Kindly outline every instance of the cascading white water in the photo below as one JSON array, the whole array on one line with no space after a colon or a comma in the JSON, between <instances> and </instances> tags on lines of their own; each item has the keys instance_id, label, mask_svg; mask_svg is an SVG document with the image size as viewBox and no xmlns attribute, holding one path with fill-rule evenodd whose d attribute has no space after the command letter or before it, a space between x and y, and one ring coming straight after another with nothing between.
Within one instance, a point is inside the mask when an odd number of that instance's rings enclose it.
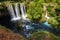
<instances>
[{"instance_id":1,"label":"cascading white water","mask_svg":"<svg viewBox=\"0 0 60 40\"><path fill-rule=\"evenodd\" d=\"M22 22L25 24L22 24L22 27L26 27L25 28L24 32L26 33L24 33L27 38L30 36L31 32L27 32L33 28L30 26L30 20L25 17L27 17L25 8L25 4L24 3L20 3L20 8L22 16ZM27 24L29 25L26 25Z\"/></svg>"},{"instance_id":2,"label":"cascading white water","mask_svg":"<svg viewBox=\"0 0 60 40\"><path fill-rule=\"evenodd\" d=\"M16 3L14 4L16 15L16 20L20 20L20 13L19 15L20 11L19 13L18 3Z\"/></svg>"},{"instance_id":3,"label":"cascading white water","mask_svg":"<svg viewBox=\"0 0 60 40\"><path fill-rule=\"evenodd\" d=\"M13 29L13 32L18 32L17 27L18 25L17 25L17 21L16 20L19 20L20 18L19 14L18 14L18 11L16 11L16 15L15 14L12 4L7 5L7 8L11 17L11 21L15 23L12 23L10 25L13 26L11 27ZM19 7L16 5L15 9L18 10L18 8L16 8L16 7ZM16 22L14 22L15 20ZM17 15L17 16L16 16Z\"/></svg>"},{"instance_id":4,"label":"cascading white water","mask_svg":"<svg viewBox=\"0 0 60 40\"><path fill-rule=\"evenodd\" d=\"M51 17L48 17L48 14L46 10L47 9L45 5L44 8L45 13L46 12L45 16L47 20L46 21Z\"/></svg>"},{"instance_id":5,"label":"cascading white water","mask_svg":"<svg viewBox=\"0 0 60 40\"><path fill-rule=\"evenodd\" d=\"M12 21L15 17L16 18L13 8L11 4L9 4L7 8L8 8L9 13L12 19L11 19Z\"/></svg>"},{"instance_id":6,"label":"cascading white water","mask_svg":"<svg viewBox=\"0 0 60 40\"><path fill-rule=\"evenodd\" d=\"M25 30L23 32L26 32L24 33L26 36L28 38L31 34L32 33L31 31L33 31L33 28L35 31L34 26L36 26L37 29L37 27L40 28L40 26L35 24L34 23L32 24L32 23L29 23L27 22L28 20L26 20L26 13L25 13L26 11L25 11L25 6L24 3L20 3L21 14L22 13L22 18L25 21L25 23L22 23L22 27L25 27ZM8 9L12 18L13 18L11 19L12 21L20 20L19 8L18 8L18 3L16 3L14 4L14 9L13 9L13 6L9 4ZM45 16L47 19L46 22L44 24L49 26L49 24L48 23L47 20L50 18L48 17L47 12L47 11ZM44 10L46 10L46 7L44 6ZM15 9L15 13L14 13L14 9ZM15 24L17 26L17 24ZM15 13L17 13L15 14ZM32 25L34 25L32 26ZM16 27L14 26L14 27ZM30 30L32 30L30 31Z\"/></svg>"},{"instance_id":7,"label":"cascading white water","mask_svg":"<svg viewBox=\"0 0 60 40\"><path fill-rule=\"evenodd\" d=\"M26 20L25 8L24 3L20 3L20 6L22 15L22 19Z\"/></svg>"},{"instance_id":8,"label":"cascading white water","mask_svg":"<svg viewBox=\"0 0 60 40\"><path fill-rule=\"evenodd\" d=\"M47 11L45 16L47 20L51 17L48 17Z\"/></svg>"},{"instance_id":9,"label":"cascading white water","mask_svg":"<svg viewBox=\"0 0 60 40\"><path fill-rule=\"evenodd\" d=\"M44 24L48 26L52 26L49 24L48 23L48 19L51 17L48 17L48 14L46 10L47 9L45 5L44 7L44 11L46 12L45 16L47 20L46 21Z\"/></svg>"},{"instance_id":10,"label":"cascading white water","mask_svg":"<svg viewBox=\"0 0 60 40\"><path fill-rule=\"evenodd\" d=\"M9 13L11 16L11 21L13 21L20 20L20 16L18 8L18 3L17 3L14 5L15 9L15 13L12 5L13 4L9 4L7 8L9 9L7 10L11 13ZM15 14L16 11L16 16Z\"/></svg>"}]
</instances>

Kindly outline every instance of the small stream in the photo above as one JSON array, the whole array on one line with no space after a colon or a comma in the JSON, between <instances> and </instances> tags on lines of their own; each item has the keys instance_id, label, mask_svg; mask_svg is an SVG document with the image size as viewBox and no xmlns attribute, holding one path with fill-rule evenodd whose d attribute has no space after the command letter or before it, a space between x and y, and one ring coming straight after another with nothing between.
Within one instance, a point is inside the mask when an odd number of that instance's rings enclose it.
<instances>
[{"instance_id":1,"label":"small stream","mask_svg":"<svg viewBox=\"0 0 60 40\"><path fill-rule=\"evenodd\" d=\"M49 24L47 22L45 22L41 24L37 24L32 22L26 18L26 15L24 11L25 10L25 7L23 3L20 4L20 8L22 8L20 9L21 10L22 17L20 17L20 14L18 9L19 9L18 7L18 4L15 4L15 12L14 13L13 6L12 5L8 5L8 11L9 11L9 15L7 16L0 17L0 24L7 27L6 28L8 28L11 29L14 32L22 34L24 36L28 38L33 32L36 32L37 30L49 31L49 32L53 32L53 28L51 26L49 26ZM17 28L18 27L18 22L19 22L18 20L20 20L22 25L21 25L21 28L19 29L18 31ZM13 21L10 20L13 19ZM21 31L19 31L20 29ZM19 18L17 19L17 18ZM18 11L17 11L18 10ZM21 29L22 29L22 30Z\"/></svg>"}]
</instances>

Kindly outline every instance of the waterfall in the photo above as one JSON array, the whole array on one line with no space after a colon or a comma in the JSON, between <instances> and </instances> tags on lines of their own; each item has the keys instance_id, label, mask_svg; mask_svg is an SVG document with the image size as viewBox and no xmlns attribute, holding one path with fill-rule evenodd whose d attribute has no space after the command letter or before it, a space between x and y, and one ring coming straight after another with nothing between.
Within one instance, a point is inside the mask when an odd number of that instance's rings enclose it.
<instances>
[{"instance_id":1,"label":"waterfall","mask_svg":"<svg viewBox=\"0 0 60 40\"><path fill-rule=\"evenodd\" d=\"M20 6L22 15L22 19L26 20L25 8L24 3L20 3Z\"/></svg>"},{"instance_id":2,"label":"waterfall","mask_svg":"<svg viewBox=\"0 0 60 40\"><path fill-rule=\"evenodd\" d=\"M47 11L45 16L47 20L51 17L48 17Z\"/></svg>"},{"instance_id":3,"label":"waterfall","mask_svg":"<svg viewBox=\"0 0 60 40\"><path fill-rule=\"evenodd\" d=\"M7 8L11 17L11 20L12 22L11 22L11 25L14 32L18 32L18 30L17 30L17 26L19 26L17 25L17 21L16 20L19 20L20 19L19 12L18 12L19 11L17 7L19 6L17 4L14 7L15 7L16 14L15 14L12 4L10 4L7 6ZM14 22L15 20L16 22ZM15 7L16 6L16 7Z\"/></svg>"},{"instance_id":4,"label":"waterfall","mask_svg":"<svg viewBox=\"0 0 60 40\"><path fill-rule=\"evenodd\" d=\"M11 19L12 21L15 17L16 18L13 8L11 4L9 4L7 8L8 8L9 13L12 19Z\"/></svg>"},{"instance_id":5,"label":"waterfall","mask_svg":"<svg viewBox=\"0 0 60 40\"><path fill-rule=\"evenodd\" d=\"M45 15L45 16L47 20L46 20L47 22L50 17L48 17L48 14L46 10L47 10L46 6L44 6L44 10L46 14Z\"/></svg>"},{"instance_id":6,"label":"waterfall","mask_svg":"<svg viewBox=\"0 0 60 40\"><path fill-rule=\"evenodd\" d=\"M16 15L16 19L19 20L20 18L20 13L19 15L20 11L19 13L18 3L16 3L14 4Z\"/></svg>"},{"instance_id":7,"label":"waterfall","mask_svg":"<svg viewBox=\"0 0 60 40\"><path fill-rule=\"evenodd\" d=\"M47 10L46 6L44 6L44 10L46 14L45 15L46 20L47 19L45 23L42 23L48 26L52 26L49 24L48 23L48 19L51 17L48 17L48 14L46 10Z\"/></svg>"},{"instance_id":8,"label":"waterfall","mask_svg":"<svg viewBox=\"0 0 60 40\"><path fill-rule=\"evenodd\" d=\"M11 17L11 21L13 21L20 20L20 16L18 7L18 3L16 3L15 5L14 3L15 11L14 13L14 10L12 4L9 4L7 8L8 8L9 13ZM15 13L16 12L16 15Z\"/></svg>"}]
</instances>

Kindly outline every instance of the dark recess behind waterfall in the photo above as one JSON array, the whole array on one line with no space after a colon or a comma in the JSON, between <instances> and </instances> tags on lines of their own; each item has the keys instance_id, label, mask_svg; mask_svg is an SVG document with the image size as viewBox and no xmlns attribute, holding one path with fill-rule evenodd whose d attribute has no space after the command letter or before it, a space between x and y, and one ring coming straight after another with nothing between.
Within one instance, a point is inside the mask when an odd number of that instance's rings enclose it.
<instances>
[{"instance_id":1,"label":"dark recess behind waterfall","mask_svg":"<svg viewBox=\"0 0 60 40\"><path fill-rule=\"evenodd\" d=\"M11 22L11 18L7 9L6 7L5 9L1 9L0 12L3 16L0 15L0 24L6 27L7 28L8 28L14 31L15 32L17 32L17 28L16 30L17 26L17 23L15 23ZM6 15L3 15L4 14Z\"/></svg>"}]
</instances>

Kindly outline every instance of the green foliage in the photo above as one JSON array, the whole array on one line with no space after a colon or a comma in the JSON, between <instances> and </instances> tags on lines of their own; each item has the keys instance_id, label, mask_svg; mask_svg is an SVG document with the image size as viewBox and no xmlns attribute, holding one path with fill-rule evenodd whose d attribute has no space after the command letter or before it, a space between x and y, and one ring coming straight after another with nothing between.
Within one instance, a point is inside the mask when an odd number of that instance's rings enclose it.
<instances>
[{"instance_id":1,"label":"green foliage","mask_svg":"<svg viewBox=\"0 0 60 40\"><path fill-rule=\"evenodd\" d=\"M49 2L55 3L58 1L56 0L45 0L45 3L51 3Z\"/></svg>"},{"instance_id":2,"label":"green foliage","mask_svg":"<svg viewBox=\"0 0 60 40\"><path fill-rule=\"evenodd\" d=\"M13 4L15 2L13 1L4 1L3 0L2 5L7 4L5 5Z\"/></svg>"},{"instance_id":3,"label":"green foliage","mask_svg":"<svg viewBox=\"0 0 60 40\"><path fill-rule=\"evenodd\" d=\"M44 3L44 0L39 0L40 3Z\"/></svg>"},{"instance_id":4,"label":"green foliage","mask_svg":"<svg viewBox=\"0 0 60 40\"><path fill-rule=\"evenodd\" d=\"M44 3L44 0L34 0L32 1L37 2Z\"/></svg>"},{"instance_id":5,"label":"green foliage","mask_svg":"<svg viewBox=\"0 0 60 40\"><path fill-rule=\"evenodd\" d=\"M31 2L29 5L28 9L27 10L28 17L33 20L33 19L37 19L35 20L40 19L42 11L42 7L40 3L38 5L38 2Z\"/></svg>"},{"instance_id":6,"label":"green foliage","mask_svg":"<svg viewBox=\"0 0 60 40\"><path fill-rule=\"evenodd\" d=\"M58 25L58 23L56 19L52 18L50 18L48 22L51 23L49 22L53 22L50 24L54 25Z\"/></svg>"},{"instance_id":7,"label":"green foliage","mask_svg":"<svg viewBox=\"0 0 60 40\"><path fill-rule=\"evenodd\" d=\"M52 1L50 0L45 0L45 3L50 3Z\"/></svg>"},{"instance_id":8,"label":"green foliage","mask_svg":"<svg viewBox=\"0 0 60 40\"><path fill-rule=\"evenodd\" d=\"M52 25L54 29L55 28L58 28L59 22L53 17L54 18L50 18L48 21L48 23Z\"/></svg>"},{"instance_id":9,"label":"green foliage","mask_svg":"<svg viewBox=\"0 0 60 40\"><path fill-rule=\"evenodd\" d=\"M59 30L60 28L60 16L56 16L58 17L55 17L57 21L59 24L57 27Z\"/></svg>"},{"instance_id":10,"label":"green foliage","mask_svg":"<svg viewBox=\"0 0 60 40\"><path fill-rule=\"evenodd\" d=\"M57 13L53 11L49 12L49 13L52 17L56 17L57 15L56 16Z\"/></svg>"},{"instance_id":11,"label":"green foliage","mask_svg":"<svg viewBox=\"0 0 60 40\"><path fill-rule=\"evenodd\" d=\"M57 3L60 4L60 0L57 0Z\"/></svg>"},{"instance_id":12,"label":"green foliage","mask_svg":"<svg viewBox=\"0 0 60 40\"><path fill-rule=\"evenodd\" d=\"M40 32L36 32L31 35L29 39L32 40L60 40L60 38L56 36L49 32L45 31L38 31Z\"/></svg>"},{"instance_id":13,"label":"green foliage","mask_svg":"<svg viewBox=\"0 0 60 40\"><path fill-rule=\"evenodd\" d=\"M56 0L51 0L51 2L56 3L58 1Z\"/></svg>"},{"instance_id":14,"label":"green foliage","mask_svg":"<svg viewBox=\"0 0 60 40\"><path fill-rule=\"evenodd\" d=\"M12 31L4 26L0 25L0 29L5 29L7 31L12 32Z\"/></svg>"},{"instance_id":15,"label":"green foliage","mask_svg":"<svg viewBox=\"0 0 60 40\"><path fill-rule=\"evenodd\" d=\"M59 10L60 10L60 5L57 5L56 9Z\"/></svg>"},{"instance_id":16,"label":"green foliage","mask_svg":"<svg viewBox=\"0 0 60 40\"><path fill-rule=\"evenodd\" d=\"M2 5L0 5L0 9L3 9Z\"/></svg>"},{"instance_id":17,"label":"green foliage","mask_svg":"<svg viewBox=\"0 0 60 40\"><path fill-rule=\"evenodd\" d=\"M57 16L56 18L58 21L59 23L60 21L60 16Z\"/></svg>"},{"instance_id":18,"label":"green foliage","mask_svg":"<svg viewBox=\"0 0 60 40\"><path fill-rule=\"evenodd\" d=\"M52 6L50 5L47 6L47 11L50 12L52 11Z\"/></svg>"},{"instance_id":19,"label":"green foliage","mask_svg":"<svg viewBox=\"0 0 60 40\"><path fill-rule=\"evenodd\" d=\"M0 2L0 9L3 9L2 4L2 2Z\"/></svg>"}]
</instances>

